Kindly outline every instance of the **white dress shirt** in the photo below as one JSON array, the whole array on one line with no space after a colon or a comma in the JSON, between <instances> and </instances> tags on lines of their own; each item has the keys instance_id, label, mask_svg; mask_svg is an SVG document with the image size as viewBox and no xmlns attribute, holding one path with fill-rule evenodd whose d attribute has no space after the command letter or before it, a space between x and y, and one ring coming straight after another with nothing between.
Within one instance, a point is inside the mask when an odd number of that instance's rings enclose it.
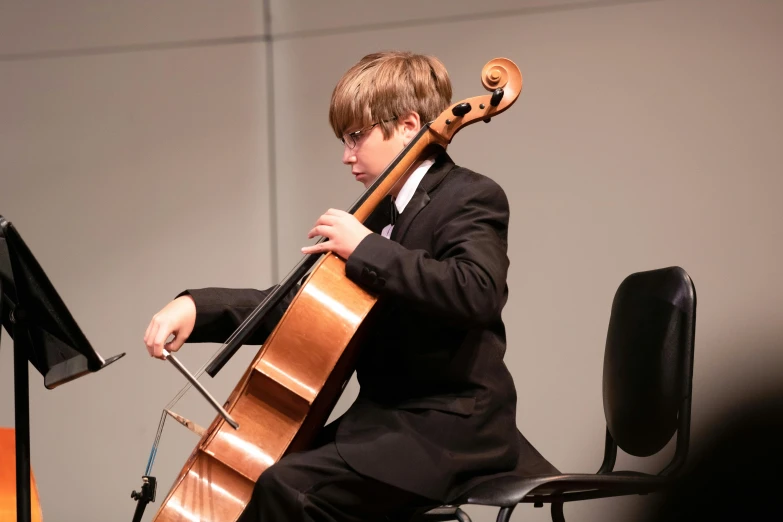
<instances>
[{"instance_id":1,"label":"white dress shirt","mask_svg":"<svg viewBox=\"0 0 783 522\"><path fill-rule=\"evenodd\" d=\"M423 178L434 162L434 158L430 158L423 161L419 167L414 171L405 183L394 200L394 203L399 213L403 212L405 208L412 198L420 182ZM386 238L390 238L393 229L393 225L389 224L382 230L381 235Z\"/></svg>"}]
</instances>

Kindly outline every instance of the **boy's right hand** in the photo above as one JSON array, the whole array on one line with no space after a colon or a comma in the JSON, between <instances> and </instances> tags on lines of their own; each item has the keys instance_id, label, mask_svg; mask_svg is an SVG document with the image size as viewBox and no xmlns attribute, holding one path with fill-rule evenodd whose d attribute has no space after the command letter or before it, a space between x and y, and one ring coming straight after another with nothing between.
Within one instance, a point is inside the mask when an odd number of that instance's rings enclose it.
<instances>
[{"instance_id":1,"label":"boy's right hand","mask_svg":"<svg viewBox=\"0 0 783 522\"><path fill-rule=\"evenodd\" d=\"M154 315L145 333L144 342L150 355L160 359L165 359L163 352L164 347L168 352L175 352L182 346L193 330L196 318L196 307L192 296L186 295L175 299ZM174 337L168 344L166 341L172 333Z\"/></svg>"}]
</instances>

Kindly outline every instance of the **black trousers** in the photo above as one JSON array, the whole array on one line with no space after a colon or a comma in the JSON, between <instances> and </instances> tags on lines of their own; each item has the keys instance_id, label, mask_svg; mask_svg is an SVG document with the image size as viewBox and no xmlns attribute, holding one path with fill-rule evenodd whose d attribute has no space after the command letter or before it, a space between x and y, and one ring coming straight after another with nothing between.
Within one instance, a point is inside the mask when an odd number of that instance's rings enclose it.
<instances>
[{"instance_id":1,"label":"black trousers","mask_svg":"<svg viewBox=\"0 0 783 522\"><path fill-rule=\"evenodd\" d=\"M346 464L340 456L333 440L333 430L328 430L315 449L288 455L263 472L256 484L251 500L238 522L344 522L405 521L421 509L439 506L440 502L414 494L357 473Z\"/></svg>"}]
</instances>

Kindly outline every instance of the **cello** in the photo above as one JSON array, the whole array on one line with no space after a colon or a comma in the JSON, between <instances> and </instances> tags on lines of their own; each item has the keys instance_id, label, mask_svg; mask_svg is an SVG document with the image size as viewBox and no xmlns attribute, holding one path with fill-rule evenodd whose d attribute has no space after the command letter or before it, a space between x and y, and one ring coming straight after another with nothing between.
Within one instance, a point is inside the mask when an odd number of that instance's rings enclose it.
<instances>
[{"instance_id":1,"label":"cello","mask_svg":"<svg viewBox=\"0 0 783 522\"><path fill-rule=\"evenodd\" d=\"M141 520L139 509L154 499L156 482L149 472L166 415L171 415L201 435L201 439L185 463L153 519L157 522L235 522L249 502L256 482L261 473L287 454L307 449L325 423L353 371L363 335L373 320L372 310L378 298L346 277L344 260L331 253L309 255L258 307L236 331L209 365L208 373L214 375L258 325L265 314L302 281L285 313L260 349L223 406L212 403L220 413L206 430L196 426L165 408L141 491L132 495L139 502L135 520ZM453 137L463 127L481 121L487 122L510 107L517 99L522 87L521 73L513 61L496 57L482 68L481 81L490 94L473 97L451 105L433 121L425 124L417 135L349 210L360 222L364 222L396 184L424 158L447 148ZM168 359L187 375L175 357L164 352ZM198 388L198 382L191 376L189 380Z\"/></svg>"}]
</instances>

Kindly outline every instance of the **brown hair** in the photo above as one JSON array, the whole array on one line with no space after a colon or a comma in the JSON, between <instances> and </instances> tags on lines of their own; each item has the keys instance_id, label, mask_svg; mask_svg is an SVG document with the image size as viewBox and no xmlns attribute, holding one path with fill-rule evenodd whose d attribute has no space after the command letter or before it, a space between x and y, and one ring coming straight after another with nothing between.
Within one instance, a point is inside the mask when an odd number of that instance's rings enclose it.
<instances>
[{"instance_id":1,"label":"brown hair","mask_svg":"<svg viewBox=\"0 0 783 522\"><path fill-rule=\"evenodd\" d=\"M366 126L379 121L386 140L391 136L394 122L383 122L413 112L418 113L423 124L434 120L451 104L452 88L448 73L442 62L435 57L408 52L386 51L367 55L345 73L334 89L330 103L329 122L338 139L353 125Z\"/></svg>"}]
</instances>

